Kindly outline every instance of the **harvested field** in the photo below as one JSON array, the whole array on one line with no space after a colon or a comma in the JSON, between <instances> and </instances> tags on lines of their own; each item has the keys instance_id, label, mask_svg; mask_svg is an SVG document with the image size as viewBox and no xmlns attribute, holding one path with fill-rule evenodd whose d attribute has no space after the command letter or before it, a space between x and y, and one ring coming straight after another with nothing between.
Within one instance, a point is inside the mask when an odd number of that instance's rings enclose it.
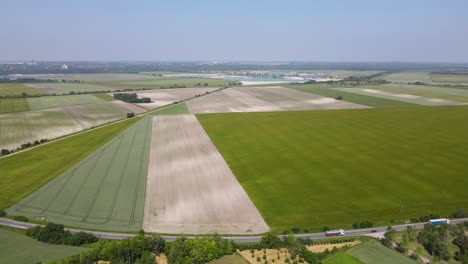
<instances>
[{"instance_id":1,"label":"harvested field","mask_svg":"<svg viewBox=\"0 0 468 264\"><path fill-rule=\"evenodd\" d=\"M0 97L9 97L13 96L13 97L22 95L22 93L26 93L28 95L40 95L45 93L41 91L27 86L23 84L0 84Z\"/></svg>"},{"instance_id":2,"label":"harvested field","mask_svg":"<svg viewBox=\"0 0 468 264\"><path fill-rule=\"evenodd\" d=\"M176 89L164 89L148 91L136 92L139 98L147 97L152 99L153 103L141 103L136 105L149 109L171 104L174 102L180 101L189 98L193 97L198 94L202 94L216 90L215 88L180 88Z\"/></svg>"},{"instance_id":3,"label":"harvested field","mask_svg":"<svg viewBox=\"0 0 468 264\"><path fill-rule=\"evenodd\" d=\"M231 234L262 233L268 231L268 227L259 213L201 126L195 116L191 115L154 116L149 165L146 188L145 211L143 226L144 230L149 232L194 234L209 233Z\"/></svg>"},{"instance_id":4,"label":"harvested field","mask_svg":"<svg viewBox=\"0 0 468 264\"><path fill-rule=\"evenodd\" d=\"M337 248L339 248L347 246L352 247L357 245L361 243L361 241L357 240L356 240L352 242L346 242L335 244L326 244L310 245L305 247L310 251L316 253L325 251L326 249L331 250L336 247Z\"/></svg>"},{"instance_id":5,"label":"harvested field","mask_svg":"<svg viewBox=\"0 0 468 264\"><path fill-rule=\"evenodd\" d=\"M431 76L432 82L437 83L459 84L468 84L468 74L431 74Z\"/></svg>"},{"instance_id":6,"label":"harvested field","mask_svg":"<svg viewBox=\"0 0 468 264\"><path fill-rule=\"evenodd\" d=\"M147 117L131 127L109 142L16 204L8 210L9 214L16 215L24 215L32 219L39 218L45 218L51 222L55 222L75 227L119 231L136 231L142 228L143 213L147 167L152 124L152 119Z\"/></svg>"},{"instance_id":7,"label":"harvested field","mask_svg":"<svg viewBox=\"0 0 468 264\"><path fill-rule=\"evenodd\" d=\"M415 95L425 97L454 101L463 102L468 103L468 90L455 89L447 88L447 92L442 88L433 88L429 86L425 86L407 85L401 87L397 87L394 83L393 86L374 86L369 89L373 89L386 92L404 94ZM462 94L464 92L467 96L448 94L455 91L452 90L455 90L458 94ZM436 91L439 89L439 92ZM424 89L427 87L428 89Z\"/></svg>"},{"instance_id":8,"label":"harvested field","mask_svg":"<svg viewBox=\"0 0 468 264\"><path fill-rule=\"evenodd\" d=\"M212 113L235 112L255 112L301 110L341 109L356 108L366 108L366 106L350 103L316 95L278 86L270 87L258 87L230 88L222 91L188 101L187 103L189 110L193 113Z\"/></svg>"},{"instance_id":9,"label":"harvested field","mask_svg":"<svg viewBox=\"0 0 468 264\"><path fill-rule=\"evenodd\" d=\"M393 83L403 83L418 82L431 83L431 77L429 72L421 72L415 71L413 72L409 71L407 72L403 72L393 73L386 75L377 77L376 79L381 79L389 81Z\"/></svg>"},{"instance_id":10,"label":"harvested field","mask_svg":"<svg viewBox=\"0 0 468 264\"><path fill-rule=\"evenodd\" d=\"M200 122L272 230L289 230L294 227L318 230L326 225L332 228L351 228L353 222L370 221L377 225L385 225L393 220L397 222L432 213L449 215L459 208L467 209L468 194L465 189L468 184L466 161L468 154L468 143L466 118L468 114L468 106L443 106L439 107L419 107L316 111L210 114L197 115Z\"/></svg>"},{"instance_id":11,"label":"harvested field","mask_svg":"<svg viewBox=\"0 0 468 264\"><path fill-rule=\"evenodd\" d=\"M434 98L421 96L409 94L405 94L388 92L379 90L362 88L333 88L335 90L366 95L371 96L382 98L395 100L429 106L454 105L463 105L466 103L456 101Z\"/></svg>"},{"instance_id":12,"label":"harvested field","mask_svg":"<svg viewBox=\"0 0 468 264\"><path fill-rule=\"evenodd\" d=\"M79 254L81 252L88 250L87 248L48 244L33 239L21 234L10 231L0 230L0 253L0 263L23 264L27 264L50 261L67 257L71 255Z\"/></svg>"},{"instance_id":13,"label":"harvested field","mask_svg":"<svg viewBox=\"0 0 468 264\"><path fill-rule=\"evenodd\" d=\"M145 111L136 106L122 102L108 102L82 105L68 106L43 110L30 111L4 114L0 115L0 148L15 149L22 144L42 139L51 139L62 136L126 117L126 113L130 111L138 113Z\"/></svg>"}]
</instances>

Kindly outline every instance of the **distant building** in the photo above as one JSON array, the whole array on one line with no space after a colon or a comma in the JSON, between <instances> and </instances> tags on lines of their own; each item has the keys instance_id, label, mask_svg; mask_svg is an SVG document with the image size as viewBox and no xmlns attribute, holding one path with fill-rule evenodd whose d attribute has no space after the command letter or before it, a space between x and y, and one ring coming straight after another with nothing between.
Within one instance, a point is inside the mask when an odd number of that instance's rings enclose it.
<instances>
[{"instance_id":1,"label":"distant building","mask_svg":"<svg viewBox=\"0 0 468 264\"><path fill-rule=\"evenodd\" d=\"M63 70L67 70L68 69L68 65L64 64L61 66L62 71Z\"/></svg>"}]
</instances>

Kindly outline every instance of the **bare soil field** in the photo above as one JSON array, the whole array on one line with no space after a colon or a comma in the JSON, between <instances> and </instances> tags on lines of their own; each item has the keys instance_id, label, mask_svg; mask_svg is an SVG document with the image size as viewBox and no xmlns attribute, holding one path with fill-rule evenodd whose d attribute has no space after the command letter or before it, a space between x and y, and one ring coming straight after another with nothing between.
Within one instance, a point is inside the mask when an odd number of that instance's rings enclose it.
<instances>
[{"instance_id":1,"label":"bare soil field","mask_svg":"<svg viewBox=\"0 0 468 264\"><path fill-rule=\"evenodd\" d=\"M253 255L250 250L238 251L246 261L247 260L249 264L265 263L263 257L266 256L267 263L284 264L298 262L301 260L298 255L295 259L292 259L291 255L288 249L284 248L279 249L270 249L254 250ZM260 258L260 263L256 258Z\"/></svg>"},{"instance_id":2,"label":"bare soil field","mask_svg":"<svg viewBox=\"0 0 468 264\"><path fill-rule=\"evenodd\" d=\"M262 233L268 231L269 229L262 217L237 180L220 154L205 132L195 116L191 115L154 116L146 190L145 209L143 225L144 230L149 232L170 233L200 234L204 233L237 234Z\"/></svg>"},{"instance_id":3,"label":"bare soil field","mask_svg":"<svg viewBox=\"0 0 468 264\"><path fill-rule=\"evenodd\" d=\"M0 148L15 149L22 144L42 139L51 139L66 135L126 117L126 113L131 111L137 113L142 112L145 110L133 105L123 102L111 101L113 102L106 102L93 104L66 106L43 110L30 111L2 114L0 116Z\"/></svg>"},{"instance_id":4,"label":"bare soil field","mask_svg":"<svg viewBox=\"0 0 468 264\"><path fill-rule=\"evenodd\" d=\"M151 98L152 103L142 103L137 105L148 109L152 109L158 107L171 104L174 102L189 98L194 96L198 94L202 94L216 90L216 88L179 88L175 89L163 89L147 91L137 92L136 93L140 99L146 97Z\"/></svg>"},{"instance_id":5,"label":"bare soil field","mask_svg":"<svg viewBox=\"0 0 468 264\"><path fill-rule=\"evenodd\" d=\"M362 108L367 108L366 106L333 99L278 86L270 87L253 87L231 88L199 98L187 102L187 106L192 113L212 113L235 112L255 112L301 110L341 109Z\"/></svg>"},{"instance_id":6,"label":"bare soil field","mask_svg":"<svg viewBox=\"0 0 468 264\"><path fill-rule=\"evenodd\" d=\"M310 245L305 247L310 251L316 253L325 251L326 249L331 250L336 247L336 248L340 248L346 246L352 247L361 243L361 241L357 240L356 240L352 242L346 242L334 244L328 244Z\"/></svg>"}]
</instances>

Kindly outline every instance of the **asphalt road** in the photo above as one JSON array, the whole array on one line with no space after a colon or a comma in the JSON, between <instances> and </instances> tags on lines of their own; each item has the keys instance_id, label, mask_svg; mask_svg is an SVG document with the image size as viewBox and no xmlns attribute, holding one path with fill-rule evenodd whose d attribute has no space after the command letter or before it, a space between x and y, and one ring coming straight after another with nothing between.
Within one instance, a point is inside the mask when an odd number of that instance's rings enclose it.
<instances>
[{"instance_id":1,"label":"asphalt road","mask_svg":"<svg viewBox=\"0 0 468 264\"><path fill-rule=\"evenodd\" d=\"M82 231L93 234L97 237L105 239L123 239L136 236L135 234L117 233L73 229L65 228L72 233L80 232ZM349 230L345 230L345 237L365 235L372 235L370 234L385 232L388 227L378 227L374 228L360 229ZM37 224L21 222L5 218L0 218L0 225L8 226L22 229L26 229L39 225ZM237 242L258 242L261 240L261 236L226 236L225 239L231 240ZM417 223L413 224L408 224L392 226L392 228L398 231L404 231L410 226L416 229L422 229L426 223ZM321 233L297 234L293 236L300 238L319 239L326 238L325 233L321 231ZM468 218L461 219L456 219L450 220L450 224L454 225L459 223L468 222ZM178 236L173 236L163 235L162 237L167 241L171 241L175 240ZM372 232L373 229L376 232Z\"/></svg>"}]
</instances>

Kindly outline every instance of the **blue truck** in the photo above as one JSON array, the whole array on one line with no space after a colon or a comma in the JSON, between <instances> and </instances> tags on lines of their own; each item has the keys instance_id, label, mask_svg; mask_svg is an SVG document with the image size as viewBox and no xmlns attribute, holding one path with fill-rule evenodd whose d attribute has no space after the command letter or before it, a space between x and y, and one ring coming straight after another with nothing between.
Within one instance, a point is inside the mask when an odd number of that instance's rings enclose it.
<instances>
[{"instance_id":1,"label":"blue truck","mask_svg":"<svg viewBox=\"0 0 468 264\"><path fill-rule=\"evenodd\" d=\"M436 226L439 225L446 224L450 224L450 220L445 218L441 218L443 219L437 219L429 220L429 224L432 225Z\"/></svg>"}]
</instances>

